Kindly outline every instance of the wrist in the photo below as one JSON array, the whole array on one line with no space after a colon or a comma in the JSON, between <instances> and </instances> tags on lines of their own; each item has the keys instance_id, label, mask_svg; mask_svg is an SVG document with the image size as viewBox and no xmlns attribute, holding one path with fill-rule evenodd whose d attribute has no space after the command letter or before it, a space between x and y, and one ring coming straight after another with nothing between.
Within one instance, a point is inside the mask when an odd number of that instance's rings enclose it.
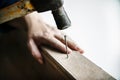
<instances>
[{"instance_id":1,"label":"wrist","mask_svg":"<svg viewBox=\"0 0 120 80\"><path fill-rule=\"evenodd\" d=\"M45 27L45 23L42 18L40 14L35 11L36 12L33 12L29 14L24 17L27 25L28 27L28 33L30 37L37 34L38 33L40 33L42 29L44 31L42 28L43 28L44 25Z\"/></svg>"}]
</instances>

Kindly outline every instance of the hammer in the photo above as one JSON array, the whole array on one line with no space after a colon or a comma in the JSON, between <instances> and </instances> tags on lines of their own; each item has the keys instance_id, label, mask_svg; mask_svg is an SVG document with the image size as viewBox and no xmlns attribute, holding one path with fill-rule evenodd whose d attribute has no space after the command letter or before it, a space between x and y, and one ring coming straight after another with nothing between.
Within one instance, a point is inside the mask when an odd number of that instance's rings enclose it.
<instances>
[{"instance_id":1,"label":"hammer","mask_svg":"<svg viewBox=\"0 0 120 80\"><path fill-rule=\"evenodd\" d=\"M28 14L36 10L36 11L41 12L49 11L49 10L51 11L57 26L57 28L61 30L64 29L68 28L71 24L71 22L68 17L64 9L63 4L64 3L63 0L21 0L11 5L0 10L0 24L4 23L13 19L21 17L26 15L27 14Z\"/></svg>"}]
</instances>

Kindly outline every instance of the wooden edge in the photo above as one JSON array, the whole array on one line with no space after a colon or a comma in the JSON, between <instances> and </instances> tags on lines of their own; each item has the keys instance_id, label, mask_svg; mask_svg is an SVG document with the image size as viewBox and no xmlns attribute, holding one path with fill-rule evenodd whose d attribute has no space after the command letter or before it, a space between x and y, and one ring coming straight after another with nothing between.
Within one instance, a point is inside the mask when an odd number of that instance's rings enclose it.
<instances>
[{"instance_id":1,"label":"wooden edge","mask_svg":"<svg viewBox=\"0 0 120 80\"><path fill-rule=\"evenodd\" d=\"M55 58L48 54L51 54L51 52L47 51L46 48L42 48L41 51L43 58L44 56L45 61L47 61L47 63L48 63L55 69L63 76L64 76L65 80L76 80L66 69L62 67L60 63L55 60ZM51 50L52 50L52 49L51 48Z\"/></svg>"},{"instance_id":2,"label":"wooden edge","mask_svg":"<svg viewBox=\"0 0 120 80\"><path fill-rule=\"evenodd\" d=\"M69 57L68 60L66 54L56 51L56 50L45 47L43 48L42 49L42 54L46 60L47 61L49 62L51 66L52 66L60 72L66 79L67 80L117 80L114 78L106 72L92 62L82 55L75 51L73 51L70 55L69 53Z\"/></svg>"}]
</instances>

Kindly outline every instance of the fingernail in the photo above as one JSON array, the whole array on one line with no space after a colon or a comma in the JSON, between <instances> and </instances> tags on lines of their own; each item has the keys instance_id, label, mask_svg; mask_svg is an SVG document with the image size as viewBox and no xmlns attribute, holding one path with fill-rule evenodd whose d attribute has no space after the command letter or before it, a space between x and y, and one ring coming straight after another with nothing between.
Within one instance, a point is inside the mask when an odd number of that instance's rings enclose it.
<instances>
[{"instance_id":1,"label":"fingernail","mask_svg":"<svg viewBox=\"0 0 120 80\"><path fill-rule=\"evenodd\" d=\"M38 61L40 64L44 64L43 63L42 59L38 59Z\"/></svg>"},{"instance_id":2,"label":"fingernail","mask_svg":"<svg viewBox=\"0 0 120 80\"><path fill-rule=\"evenodd\" d=\"M79 51L82 55L84 52L83 50L79 50Z\"/></svg>"}]
</instances>

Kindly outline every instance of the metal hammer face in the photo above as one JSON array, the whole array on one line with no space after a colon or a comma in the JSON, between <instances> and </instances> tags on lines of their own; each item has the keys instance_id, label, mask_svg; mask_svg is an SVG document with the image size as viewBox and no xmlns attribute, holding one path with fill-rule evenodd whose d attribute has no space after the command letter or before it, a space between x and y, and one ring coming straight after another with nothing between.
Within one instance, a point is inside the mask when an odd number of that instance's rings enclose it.
<instances>
[{"instance_id":1,"label":"metal hammer face","mask_svg":"<svg viewBox=\"0 0 120 80\"><path fill-rule=\"evenodd\" d=\"M54 18L57 26L59 30L60 28L60 30L68 28L71 24L71 22L67 15L67 14L64 9L63 4L63 0L30 0L32 4L38 12L42 12L46 11L51 10Z\"/></svg>"}]
</instances>

